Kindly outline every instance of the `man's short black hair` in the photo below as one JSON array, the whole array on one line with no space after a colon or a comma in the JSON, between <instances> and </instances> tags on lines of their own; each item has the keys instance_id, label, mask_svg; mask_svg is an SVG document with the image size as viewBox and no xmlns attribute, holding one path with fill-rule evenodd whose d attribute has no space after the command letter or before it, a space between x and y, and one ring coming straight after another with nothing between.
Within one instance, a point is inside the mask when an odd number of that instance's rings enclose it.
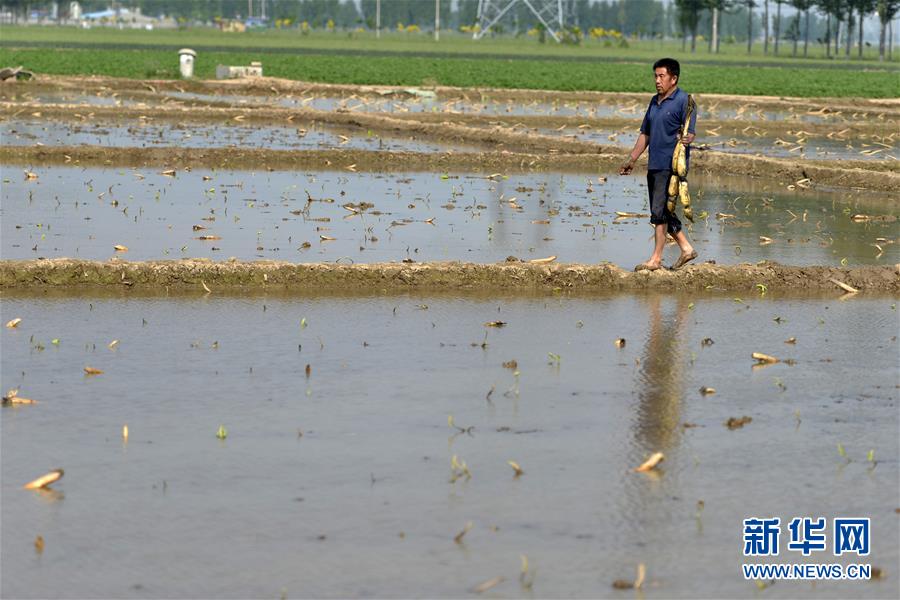
<instances>
[{"instance_id":1,"label":"man's short black hair","mask_svg":"<svg viewBox=\"0 0 900 600\"><path fill-rule=\"evenodd\" d=\"M658 68L666 68L669 75L680 78L680 64L676 59L670 58L663 58L656 61L653 66L654 71Z\"/></svg>"}]
</instances>

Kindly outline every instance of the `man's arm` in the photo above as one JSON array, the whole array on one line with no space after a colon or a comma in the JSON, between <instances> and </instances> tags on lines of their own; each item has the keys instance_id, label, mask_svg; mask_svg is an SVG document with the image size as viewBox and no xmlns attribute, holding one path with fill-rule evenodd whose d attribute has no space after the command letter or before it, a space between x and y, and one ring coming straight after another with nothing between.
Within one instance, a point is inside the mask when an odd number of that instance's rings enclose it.
<instances>
[{"instance_id":1,"label":"man's arm","mask_svg":"<svg viewBox=\"0 0 900 600\"><path fill-rule=\"evenodd\" d=\"M619 175L626 175L631 173L635 163L647 147L649 140L649 136L644 133L640 133L630 154L629 160L622 165L619 171Z\"/></svg>"}]
</instances>

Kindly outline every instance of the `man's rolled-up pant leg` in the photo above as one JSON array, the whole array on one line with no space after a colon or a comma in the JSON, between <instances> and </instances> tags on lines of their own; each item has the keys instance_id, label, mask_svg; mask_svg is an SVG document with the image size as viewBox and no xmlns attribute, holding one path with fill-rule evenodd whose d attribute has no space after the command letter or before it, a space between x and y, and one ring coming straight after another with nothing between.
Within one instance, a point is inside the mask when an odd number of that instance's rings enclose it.
<instances>
[{"instance_id":1,"label":"man's rolled-up pant leg","mask_svg":"<svg viewBox=\"0 0 900 600\"><path fill-rule=\"evenodd\" d=\"M667 190L670 177L672 173L671 170L654 170L647 173L647 177L651 216L650 222L655 225L662 224L666 224L668 233L674 236L682 229L682 223L674 213L667 210Z\"/></svg>"}]
</instances>

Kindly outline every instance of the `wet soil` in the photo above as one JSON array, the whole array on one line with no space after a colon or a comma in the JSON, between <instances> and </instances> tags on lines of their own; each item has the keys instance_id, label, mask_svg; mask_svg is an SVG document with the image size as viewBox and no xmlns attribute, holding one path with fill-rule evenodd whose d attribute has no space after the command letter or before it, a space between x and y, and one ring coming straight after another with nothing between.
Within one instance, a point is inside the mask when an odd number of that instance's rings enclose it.
<instances>
[{"instance_id":1,"label":"wet soil","mask_svg":"<svg viewBox=\"0 0 900 600\"><path fill-rule=\"evenodd\" d=\"M257 95L261 94L276 95L287 93L384 96L402 92L405 88L401 86L348 85L315 83L266 77L216 81L208 80L179 81L171 80L148 80L144 81L96 76L75 76L71 77L39 75L33 81L17 85L31 89L87 89L112 91L143 90L149 91L212 92ZM716 104L721 107L750 105L762 109L785 109L793 107L804 112L824 109L823 113L857 113L865 111L900 114L900 99L832 98L807 98L703 94L697 96L698 101ZM578 92L480 88L461 88L437 86L429 89L442 99L461 98L469 101L489 97L494 100L593 102L613 102L617 103L646 102L648 93Z\"/></svg>"},{"instance_id":2,"label":"wet soil","mask_svg":"<svg viewBox=\"0 0 900 600\"><path fill-rule=\"evenodd\" d=\"M629 272L611 264L536 264L532 263L480 264L456 262L347 264L295 263L272 261L246 262L191 259L168 261L129 262L114 259L106 262L65 259L0 261L0 288L49 288L63 286L119 286L129 288L147 287L206 290L224 288L295 288L305 290L332 289L368 289L395 292L413 290L553 290L582 291L680 290L761 291L833 290L837 295L843 292L834 279L864 292L900 294L900 265L848 268L816 266L794 267L771 262L727 266L712 264L689 265L678 271Z\"/></svg>"},{"instance_id":3,"label":"wet soil","mask_svg":"<svg viewBox=\"0 0 900 600\"><path fill-rule=\"evenodd\" d=\"M81 122L132 122L135 118L145 122L219 123L237 120L250 124L278 124L312 118L337 123L348 122L348 118L334 115L377 115L377 111L365 112L339 108L333 111L272 106L261 99L259 103L244 105L203 103L199 104L169 103L119 106L9 100L0 103L0 117L7 120L28 117ZM889 119L855 120L839 123L787 123L780 121L703 118L698 124L697 137L710 145L736 139L771 138L781 140L784 145L804 145L807 140L829 140L834 143L858 147L859 152L878 152L871 158L886 159L896 152L893 143L900 134L900 117ZM637 132L641 115L597 117L583 116L469 114L443 111L433 112L382 112L392 119L414 123L447 124L483 129L511 130L548 129L568 133L598 130L614 130ZM376 127L382 123L374 121Z\"/></svg>"}]
</instances>

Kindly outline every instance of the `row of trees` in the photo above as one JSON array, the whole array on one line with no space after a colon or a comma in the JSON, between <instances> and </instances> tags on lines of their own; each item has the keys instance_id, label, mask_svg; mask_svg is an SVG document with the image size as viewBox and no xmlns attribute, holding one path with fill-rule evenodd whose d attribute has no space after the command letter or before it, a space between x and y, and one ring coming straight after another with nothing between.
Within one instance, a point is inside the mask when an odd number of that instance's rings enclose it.
<instances>
[{"instance_id":1,"label":"row of trees","mask_svg":"<svg viewBox=\"0 0 900 600\"><path fill-rule=\"evenodd\" d=\"M230 19L265 16L271 21L288 19L296 23L305 21L317 28L332 20L338 28L347 29L361 26L375 28L377 0L80 0L85 13L116 7L141 10L144 14L152 16L164 15L192 21L210 22L217 18ZM676 13L659 0L564 0L570 24L584 30L594 27L613 28L627 35L664 35L672 33L667 22ZM381 26L392 29L398 23L419 25L423 30L434 26L435 0L380 0ZM440 0L441 26L452 30L477 23L478 0ZM537 25L536 19L523 2L506 14L500 25L501 31L522 33ZM48 11L52 0L0 0L0 5L18 11L27 12L31 9ZM67 8L68 0L59 0L60 11Z\"/></svg>"},{"instance_id":2,"label":"row of trees","mask_svg":"<svg viewBox=\"0 0 900 600\"><path fill-rule=\"evenodd\" d=\"M804 56L808 56L811 12L815 10L825 15L825 30L822 40L829 58L832 54L832 43L835 57L839 55L841 39L843 39L845 56L849 57L856 28L858 53L861 58L864 44L864 19L873 13L877 14L880 23L879 46L879 59L885 60L887 29L900 10L900 0L771 0L774 7L774 18L770 18L770 0L676 0L679 21L684 39L691 36L691 52L696 51L696 42L701 23L706 15L709 26L710 51L719 52L721 16L738 12L746 12L747 34L747 52L751 53L754 40L754 11L762 11L764 53L768 55L771 23L775 54L779 54L779 41L784 38L792 40L794 57L798 52L798 43L801 37L801 15L803 19L802 35ZM796 12L790 21L786 22L782 17L782 5L790 5Z\"/></svg>"},{"instance_id":3,"label":"row of trees","mask_svg":"<svg viewBox=\"0 0 900 600\"><path fill-rule=\"evenodd\" d=\"M570 24L585 32L595 28L613 29L629 37L668 37L679 34L691 43L691 51L695 51L700 31L708 34L710 52L718 52L723 37L746 40L748 53L761 33L766 55L772 39L776 55L782 40L792 40L794 56L798 54L798 44L802 39L804 56L808 55L810 36L822 42L828 55L840 53L842 41L844 54L849 57L853 38L857 38L858 52L862 55L865 17L876 13L880 22L879 55L884 60L888 26L900 11L900 0L676 0L666 3L659 0L564 0ZM211 22L217 18L230 19L264 15L271 21L306 23L319 28L330 22L339 28L375 27L377 0L80 0L85 12L117 7L140 10L148 16L166 15L189 21ZM430 29L434 22L435 0L381 0L381 27L393 28L399 23ZM439 0L443 26L454 29L473 25L477 19L478 0ZM524 3L520 3L494 28L501 32L523 33L536 25L535 18ZM26 13L33 9L48 10L53 3L49 0L0 0L0 4L19 13ZM66 9L68 1L58 1L61 11Z\"/></svg>"}]
</instances>

